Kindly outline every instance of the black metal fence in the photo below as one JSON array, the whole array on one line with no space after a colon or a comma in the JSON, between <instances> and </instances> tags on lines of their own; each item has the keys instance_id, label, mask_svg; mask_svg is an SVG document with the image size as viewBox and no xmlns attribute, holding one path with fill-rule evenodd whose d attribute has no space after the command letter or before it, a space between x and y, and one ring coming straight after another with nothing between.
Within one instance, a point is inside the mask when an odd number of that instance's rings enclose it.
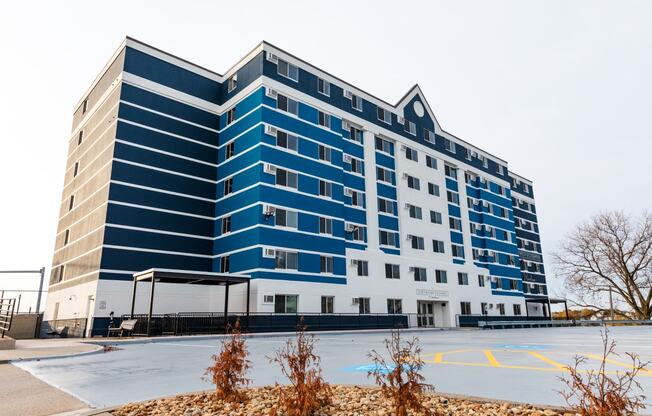
<instances>
[{"instance_id":1,"label":"black metal fence","mask_svg":"<svg viewBox=\"0 0 652 416\"><path fill-rule=\"evenodd\" d=\"M65 319L45 321L41 323L39 334L39 338L62 337L62 338L69 337L86 337L87 319L85 318L77 318L75 319Z\"/></svg>"},{"instance_id":2,"label":"black metal fence","mask_svg":"<svg viewBox=\"0 0 652 416\"><path fill-rule=\"evenodd\" d=\"M548 321L552 318L548 317L520 316L499 316L477 315L456 315L457 325L460 327L468 327L477 328L479 320L480 321L490 322L495 321Z\"/></svg>"}]
</instances>

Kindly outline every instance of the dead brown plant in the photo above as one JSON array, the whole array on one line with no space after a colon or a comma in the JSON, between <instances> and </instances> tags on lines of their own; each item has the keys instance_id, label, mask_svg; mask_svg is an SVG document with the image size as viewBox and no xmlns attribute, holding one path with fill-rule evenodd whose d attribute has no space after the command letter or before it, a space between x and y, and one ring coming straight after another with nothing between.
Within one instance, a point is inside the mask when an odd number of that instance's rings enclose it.
<instances>
[{"instance_id":1,"label":"dead brown plant","mask_svg":"<svg viewBox=\"0 0 652 416\"><path fill-rule=\"evenodd\" d=\"M248 355L245 339L240 330L239 320L234 325L228 327L229 337L222 340L222 347L220 353L216 355L212 355L213 364L206 370L205 375L215 386L215 397L220 400L233 403L240 403L247 400L246 394L242 391L242 387L246 386L252 381L245 376L247 372L251 367L251 362L247 359Z\"/></svg>"}]
</instances>

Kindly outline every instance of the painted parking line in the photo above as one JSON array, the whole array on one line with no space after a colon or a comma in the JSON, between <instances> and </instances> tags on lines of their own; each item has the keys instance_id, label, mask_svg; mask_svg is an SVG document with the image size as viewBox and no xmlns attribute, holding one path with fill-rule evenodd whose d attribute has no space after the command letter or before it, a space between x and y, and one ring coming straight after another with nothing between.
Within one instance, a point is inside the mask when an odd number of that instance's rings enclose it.
<instances>
[{"instance_id":1,"label":"painted parking line","mask_svg":"<svg viewBox=\"0 0 652 416\"><path fill-rule=\"evenodd\" d=\"M492 367L499 367L501 366L500 362L498 362L491 351L492 350L483 350L483 352L489 363Z\"/></svg>"}]
</instances>

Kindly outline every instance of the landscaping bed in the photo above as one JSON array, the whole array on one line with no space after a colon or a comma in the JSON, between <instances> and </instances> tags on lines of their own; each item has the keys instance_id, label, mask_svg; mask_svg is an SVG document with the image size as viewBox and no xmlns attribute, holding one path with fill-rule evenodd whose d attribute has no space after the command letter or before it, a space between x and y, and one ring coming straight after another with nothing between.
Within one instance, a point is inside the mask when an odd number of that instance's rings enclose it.
<instances>
[{"instance_id":1,"label":"landscaping bed","mask_svg":"<svg viewBox=\"0 0 652 416\"><path fill-rule=\"evenodd\" d=\"M266 415L277 406L280 387L245 388L249 400L242 404L231 404L218 400L209 392L181 395L173 397L126 405L112 412L114 416L178 415L189 416L226 415L230 416L253 415ZM448 416L487 416L510 415L548 416L574 416L575 413L552 408L545 408L522 404L445 396L434 393L423 394L422 403L434 414L440 414ZM314 415L345 415L349 416L362 415L392 415L393 411L389 401L382 397L379 389L363 387L334 385L332 389L332 404L323 407ZM277 409L279 415L283 415L283 410Z\"/></svg>"}]
</instances>

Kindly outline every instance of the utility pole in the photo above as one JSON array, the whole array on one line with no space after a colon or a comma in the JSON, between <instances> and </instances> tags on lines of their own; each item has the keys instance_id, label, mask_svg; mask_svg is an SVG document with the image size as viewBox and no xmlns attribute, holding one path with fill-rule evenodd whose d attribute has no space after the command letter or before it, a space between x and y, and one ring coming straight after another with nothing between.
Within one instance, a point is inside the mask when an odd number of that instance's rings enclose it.
<instances>
[{"instance_id":1,"label":"utility pole","mask_svg":"<svg viewBox=\"0 0 652 416\"><path fill-rule=\"evenodd\" d=\"M613 322L614 318L614 314L613 301L612 288L610 287L609 293L610 311L610 318Z\"/></svg>"}]
</instances>

